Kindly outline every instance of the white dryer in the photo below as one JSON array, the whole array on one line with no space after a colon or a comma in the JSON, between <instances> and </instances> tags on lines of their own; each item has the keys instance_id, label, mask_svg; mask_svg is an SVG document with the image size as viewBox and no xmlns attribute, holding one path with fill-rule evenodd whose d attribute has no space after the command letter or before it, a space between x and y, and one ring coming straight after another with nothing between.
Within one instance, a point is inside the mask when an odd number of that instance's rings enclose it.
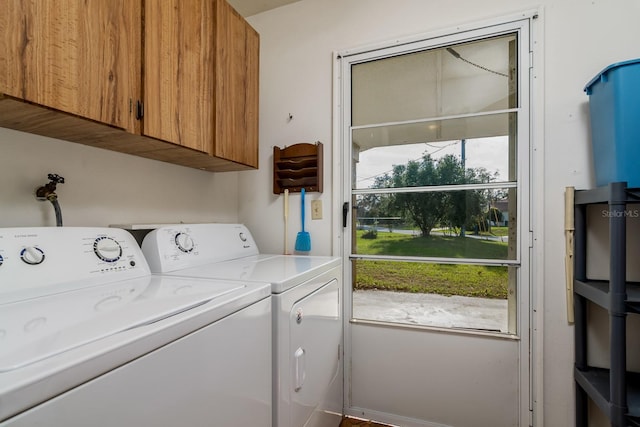
<instances>
[{"instance_id":1,"label":"white dryer","mask_svg":"<svg viewBox=\"0 0 640 427\"><path fill-rule=\"evenodd\" d=\"M138 244L129 233L121 229L60 227L56 228L0 228L0 427L36 426L97 427L128 426L269 426L271 421L271 331L268 325L271 318L270 288L269 284L152 276Z\"/></svg>"},{"instance_id":2,"label":"white dryer","mask_svg":"<svg viewBox=\"0 0 640 427\"><path fill-rule=\"evenodd\" d=\"M342 411L343 384L342 379L342 278L340 258L324 256L289 256L260 253L249 230L242 224L181 224L161 227L150 232L143 240L142 247L152 272L179 277L213 278L225 280L271 283L273 322L273 427L325 426L334 427L339 424Z\"/></svg>"}]
</instances>

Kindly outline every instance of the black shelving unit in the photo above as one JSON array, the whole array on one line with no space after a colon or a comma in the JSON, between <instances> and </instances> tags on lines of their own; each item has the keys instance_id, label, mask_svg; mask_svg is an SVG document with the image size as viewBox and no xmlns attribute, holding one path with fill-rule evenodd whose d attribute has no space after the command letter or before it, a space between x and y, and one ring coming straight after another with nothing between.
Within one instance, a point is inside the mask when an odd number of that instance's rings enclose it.
<instances>
[{"instance_id":1,"label":"black shelving unit","mask_svg":"<svg viewBox=\"0 0 640 427\"><path fill-rule=\"evenodd\" d=\"M617 182L591 190L580 190L575 192L575 249L574 268L575 367L574 372L576 387L576 427L588 427L588 402L590 398L610 420L612 427L640 426L640 374L627 372L626 349L626 329L627 313L640 313L640 284L627 282L626 273L626 222L635 215L629 215L628 203L640 203L640 188L627 188L627 182ZM587 279L587 219L586 215L587 207L593 204L608 204L610 247L610 272L608 281ZM610 353L610 370L589 366L587 358L587 306L589 302L600 306L607 310L609 315Z\"/></svg>"}]
</instances>

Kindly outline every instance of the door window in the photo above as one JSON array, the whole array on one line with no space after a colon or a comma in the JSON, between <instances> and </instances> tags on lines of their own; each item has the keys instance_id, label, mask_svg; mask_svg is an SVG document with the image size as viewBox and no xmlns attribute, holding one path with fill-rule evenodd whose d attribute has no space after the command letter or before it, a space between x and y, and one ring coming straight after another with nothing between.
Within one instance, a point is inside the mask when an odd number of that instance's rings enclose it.
<instances>
[{"instance_id":1,"label":"door window","mask_svg":"<svg viewBox=\"0 0 640 427\"><path fill-rule=\"evenodd\" d=\"M518 33L507 33L486 38L402 51L349 63L351 122L349 130L351 166L351 216L350 251L352 291L352 318L357 320L488 331L509 334L517 334L516 311L521 255L521 204L518 199L526 166L520 145L529 146L519 133L519 119L526 117L519 105Z\"/></svg>"}]
</instances>

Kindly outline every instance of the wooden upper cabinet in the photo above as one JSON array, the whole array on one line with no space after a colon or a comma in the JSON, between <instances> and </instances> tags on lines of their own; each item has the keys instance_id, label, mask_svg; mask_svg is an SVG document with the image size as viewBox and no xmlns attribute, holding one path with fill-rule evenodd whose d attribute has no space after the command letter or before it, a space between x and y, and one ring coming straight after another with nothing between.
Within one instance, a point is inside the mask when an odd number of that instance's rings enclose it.
<instances>
[{"instance_id":1,"label":"wooden upper cabinet","mask_svg":"<svg viewBox=\"0 0 640 427\"><path fill-rule=\"evenodd\" d=\"M145 2L144 59L144 98L145 109L143 133L148 136L170 142L250 167L258 167L258 84L259 36L237 12L223 0L165 0Z\"/></svg>"},{"instance_id":2,"label":"wooden upper cabinet","mask_svg":"<svg viewBox=\"0 0 640 427\"><path fill-rule=\"evenodd\" d=\"M0 93L113 126L135 132L138 124L130 109L131 100L139 99L141 79L141 31L142 19L140 2L127 0L80 0L30 1L0 0L0 78Z\"/></svg>"},{"instance_id":3,"label":"wooden upper cabinet","mask_svg":"<svg viewBox=\"0 0 640 427\"><path fill-rule=\"evenodd\" d=\"M0 126L57 138L210 171L224 171L254 169L258 167L258 88L259 34L224 0L0 0ZM138 101L144 101L141 109L136 108Z\"/></svg>"},{"instance_id":4,"label":"wooden upper cabinet","mask_svg":"<svg viewBox=\"0 0 640 427\"><path fill-rule=\"evenodd\" d=\"M259 61L259 35L237 12L224 1L217 1L218 25L216 29L216 82L215 91L216 119L215 124L216 144L214 150L214 155L225 158L229 158L248 165L258 166Z\"/></svg>"},{"instance_id":5,"label":"wooden upper cabinet","mask_svg":"<svg viewBox=\"0 0 640 427\"><path fill-rule=\"evenodd\" d=\"M215 25L213 3L208 0L164 0L162 1L145 1L145 96L144 134L153 137L212 154L213 129L214 63L213 29Z\"/></svg>"}]
</instances>

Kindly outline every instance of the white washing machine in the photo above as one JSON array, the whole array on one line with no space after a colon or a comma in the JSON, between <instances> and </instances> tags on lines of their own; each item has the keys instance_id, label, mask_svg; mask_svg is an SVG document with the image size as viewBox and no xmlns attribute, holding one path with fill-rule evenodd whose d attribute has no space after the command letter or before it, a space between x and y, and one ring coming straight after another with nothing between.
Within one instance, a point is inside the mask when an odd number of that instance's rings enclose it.
<instances>
[{"instance_id":1,"label":"white washing machine","mask_svg":"<svg viewBox=\"0 0 640 427\"><path fill-rule=\"evenodd\" d=\"M161 227L150 232L143 240L142 248L153 272L167 275L271 283L273 324L273 427L334 426L339 424L342 411L343 386L342 381L342 285L341 260L335 257L315 256L293 256L260 254L251 233L243 224L182 224Z\"/></svg>"},{"instance_id":2,"label":"white washing machine","mask_svg":"<svg viewBox=\"0 0 640 427\"><path fill-rule=\"evenodd\" d=\"M0 426L124 427L129 426L268 426L271 422L271 308L269 284L158 276L152 275L137 243L129 233L121 229L53 227L49 228L0 228Z\"/></svg>"}]
</instances>

